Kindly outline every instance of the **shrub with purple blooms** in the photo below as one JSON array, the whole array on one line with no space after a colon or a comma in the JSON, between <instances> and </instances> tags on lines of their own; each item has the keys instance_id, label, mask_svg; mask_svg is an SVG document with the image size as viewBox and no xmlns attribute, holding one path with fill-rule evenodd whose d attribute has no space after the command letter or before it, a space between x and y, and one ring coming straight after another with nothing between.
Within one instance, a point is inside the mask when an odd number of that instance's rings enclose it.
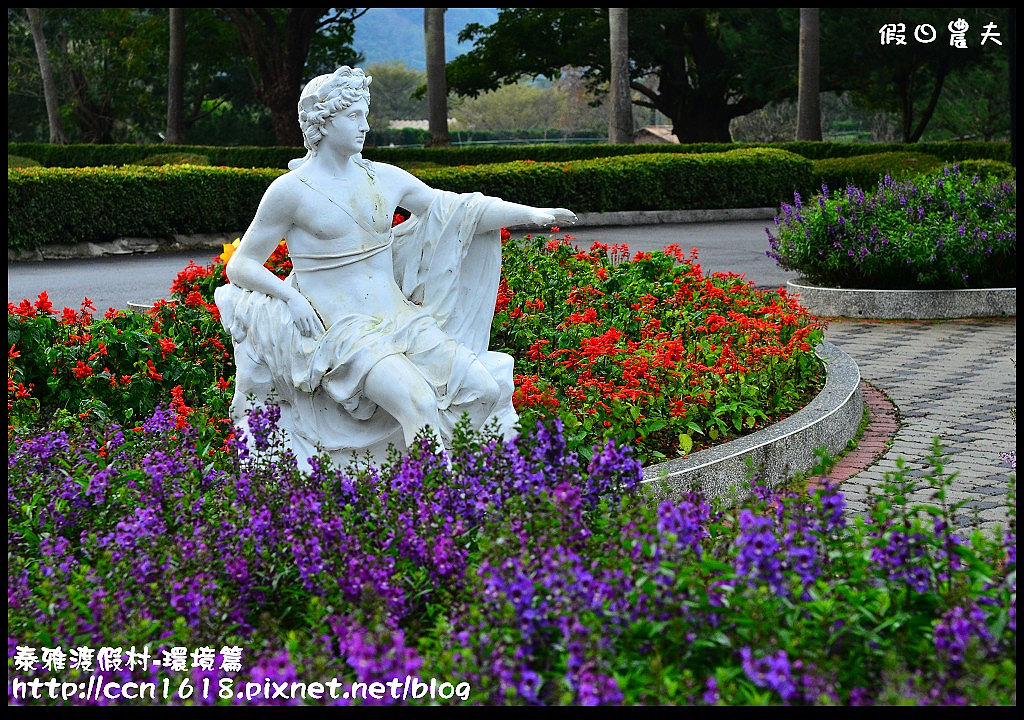
<instances>
[{"instance_id":1,"label":"shrub with purple blooms","mask_svg":"<svg viewBox=\"0 0 1024 720\"><path fill-rule=\"evenodd\" d=\"M833 193L827 186L807 205L797 193L794 204L784 204L772 227L766 228L771 246L767 253L783 268L800 272L807 281L823 286L868 289L942 289L1016 287L1016 181L967 173L954 166L926 176L900 182L886 176L875 189L864 190L851 185Z\"/></svg>"},{"instance_id":2,"label":"shrub with purple blooms","mask_svg":"<svg viewBox=\"0 0 1024 720\"><path fill-rule=\"evenodd\" d=\"M159 657L176 647L209 648L209 664L189 661L183 670L123 665L106 680L209 684L215 691L183 702L257 704L216 689L231 683L385 682L408 675L469 684L469 704L728 704L1015 703L1015 528L1002 538L962 537L956 530L956 507L945 504L940 452L931 457L939 509L908 503L914 479L896 472L866 518L847 520L842 494L825 481L803 490L775 490L753 482L750 501L735 508L718 507L696 493L658 501L648 494L632 451L606 444L586 463L568 448L559 425L543 425L511 442L462 430L448 458L438 457L426 441L382 467L335 468L322 461L303 474L283 446L272 413L249 416L255 455L233 439L235 453L219 451L211 431L177 423L173 408L160 408L139 427L67 432L35 430L9 445L9 702L42 703L13 695L12 678L87 682L89 673L71 663L58 673L32 654L45 648L109 647ZM240 667L221 670L221 662L241 647ZM327 703L290 695L269 704ZM72 694L65 703L96 702Z\"/></svg>"}]
</instances>

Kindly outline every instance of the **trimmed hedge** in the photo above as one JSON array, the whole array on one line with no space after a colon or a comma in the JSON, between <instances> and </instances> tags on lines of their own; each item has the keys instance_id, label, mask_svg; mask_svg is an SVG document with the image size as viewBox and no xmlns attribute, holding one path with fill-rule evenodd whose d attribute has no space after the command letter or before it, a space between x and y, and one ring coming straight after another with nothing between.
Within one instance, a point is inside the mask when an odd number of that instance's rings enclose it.
<instances>
[{"instance_id":1,"label":"trimmed hedge","mask_svg":"<svg viewBox=\"0 0 1024 720\"><path fill-rule=\"evenodd\" d=\"M185 164L206 166L210 165L209 158L203 155L191 153L174 152L153 155L139 162L138 165L149 166L176 165L183 165Z\"/></svg>"},{"instance_id":2,"label":"trimmed hedge","mask_svg":"<svg viewBox=\"0 0 1024 720\"><path fill-rule=\"evenodd\" d=\"M41 165L41 163L31 158L13 155L8 155L8 168L37 167Z\"/></svg>"},{"instance_id":3,"label":"trimmed hedge","mask_svg":"<svg viewBox=\"0 0 1024 720\"><path fill-rule=\"evenodd\" d=\"M149 167L133 166L122 168L32 168L8 171L9 205L8 239L10 248L32 248L42 244L105 240L126 236L155 237L193 233L235 231L247 227L267 186L283 170L179 166ZM774 206L796 191L807 192L812 186L812 162L780 150L754 149L700 155L654 154L563 163L520 162L482 166L420 170L414 173L433 187L458 192L478 192L533 206L566 207L578 212ZM60 212L54 212L54 198L60 198Z\"/></svg>"},{"instance_id":4,"label":"trimmed hedge","mask_svg":"<svg viewBox=\"0 0 1024 720\"><path fill-rule=\"evenodd\" d=\"M116 166L138 164L155 155L168 153L201 155L209 159L210 165L235 168L276 168L285 169L289 160L305 155L305 148L281 147L164 145L120 144L98 145L85 144L69 145L52 145L45 143L9 143L9 153L37 158L47 167L97 167L109 165Z\"/></svg>"},{"instance_id":5,"label":"trimmed hedge","mask_svg":"<svg viewBox=\"0 0 1024 720\"><path fill-rule=\"evenodd\" d=\"M1016 168L1011 163L994 160L967 160L958 163L960 170L966 174L977 175L983 179L989 177L995 177L1008 180L1016 178Z\"/></svg>"},{"instance_id":6,"label":"trimmed hedge","mask_svg":"<svg viewBox=\"0 0 1024 720\"><path fill-rule=\"evenodd\" d=\"M886 152L852 157L822 159L814 162L814 186L817 191L823 184L831 188L837 188L853 185L863 188L871 188L877 185L878 181L887 175L895 179L903 179L913 175L929 173L944 166L944 162L935 156L921 153L903 152Z\"/></svg>"},{"instance_id":7,"label":"trimmed hedge","mask_svg":"<svg viewBox=\"0 0 1024 720\"><path fill-rule=\"evenodd\" d=\"M552 207L566 207L578 212L603 212L627 210L663 210L770 206L775 198L786 196L794 189L809 188L812 181L812 162L793 154L769 148L691 155L665 153L625 156L561 163L519 162L421 170L415 174L431 186L459 192L477 191L525 204Z\"/></svg>"},{"instance_id":8,"label":"trimmed hedge","mask_svg":"<svg viewBox=\"0 0 1024 720\"><path fill-rule=\"evenodd\" d=\"M44 244L107 240L119 237L164 237L172 235L236 230L247 226L251 221L260 199L272 180L284 172L279 170L173 166L152 167L131 166L124 168L31 168L8 170L8 243L10 248L31 248Z\"/></svg>"},{"instance_id":9,"label":"trimmed hedge","mask_svg":"<svg viewBox=\"0 0 1024 720\"><path fill-rule=\"evenodd\" d=\"M980 159L1009 161L1009 143L954 142L866 144L823 142L792 142L771 144L714 143L626 145L593 144L579 145L522 145L500 146L493 145L450 148L407 148L367 147L364 154L368 159L397 165L412 161L451 166L532 160L540 162L564 162L625 155L677 153L684 154L719 152L748 148L766 148L784 150L814 160L891 152L909 152L929 154L947 162ZM167 145L51 145L43 143L9 143L9 153L37 158L48 167L77 167L132 164L156 153L169 152ZM175 151L208 156L212 165L234 167L264 167L285 168L289 160L305 155L303 148L277 147L219 147L174 145Z\"/></svg>"}]
</instances>

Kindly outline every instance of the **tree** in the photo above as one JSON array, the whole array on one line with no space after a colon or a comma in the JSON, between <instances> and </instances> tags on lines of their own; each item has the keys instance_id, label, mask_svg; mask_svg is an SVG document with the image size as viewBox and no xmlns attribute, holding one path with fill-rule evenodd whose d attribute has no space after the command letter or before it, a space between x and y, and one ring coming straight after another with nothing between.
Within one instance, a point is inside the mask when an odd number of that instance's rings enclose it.
<instances>
[{"instance_id":1,"label":"tree","mask_svg":"<svg viewBox=\"0 0 1024 720\"><path fill-rule=\"evenodd\" d=\"M447 104L447 86L445 66L444 8L424 8L424 26L426 57L427 93L429 137L427 145L433 147L443 147L451 145L447 122L448 109Z\"/></svg>"},{"instance_id":2,"label":"tree","mask_svg":"<svg viewBox=\"0 0 1024 720\"><path fill-rule=\"evenodd\" d=\"M63 144L67 141L64 133L56 87L53 78L47 45L38 8L26 8L39 65L43 88L49 128L49 142L53 144Z\"/></svg>"},{"instance_id":3,"label":"tree","mask_svg":"<svg viewBox=\"0 0 1024 720\"><path fill-rule=\"evenodd\" d=\"M1007 80L1009 72L1007 53L987 53L984 63L951 75L944 85L943 95L937 106L925 137L930 138L944 134L955 139L991 141L1009 134L1011 104Z\"/></svg>"},{"instance_id":4,"label":"tree","mask_svg":"<svg viewBox=\"0 0 1024 720\"><path fill-rule=\"evenodd\" d=\"M610 104L609 142L615 144L631 144L633 140L633 124L629 69L628 8L609 8L610 84L610 92L612 100Z\"/></svg>"},{"instance_id":5,"label":"tree","mask_svg":"<svg viewBox=\"0 0 1024 720\"><path fill-rule=\"evenodd\" d=\"M729 140L728 121L795 92L795 63L798 16L791 10L738 8L725 10L678 8L635 8L629 13L630 86L638 95L635 104L660 111L672 121L674 134L682 141ZM565 64L583 68L592 89L610 82L609 18L605 12L596 8L502 8L496 23L487 27L471 24L460 33L460 41L475 40L475 48L448 64L449 87L461 95L471 96L518 80L522 74L555 78ZM649 86L640 80L650 75L654 80Z\"/></svg>"},{"instance_id":6,"label":"tree","mask_svg":"<svg viewBox=\"0 0 1024 720\"><path fill-rule=\"evenodd\" d=\"M425 84L426 78L425 73L410 68L402 62L393 61L385 63L374 63L364 68L366 74L372 77L371 92L371 126L384 129L391 120L410 120L427 118L427 104L424 96L416 96L418 89Z\"/></svg>"},{"instance_id":7,"label":"tree","mask_svg":"<svg viewBox=\"0 0 1024 720\"><path fill-rule=\"evenodd\" d=\"M169 8L169 42L167 126L164 140L165 144L183 144L185 140L184 119L184 32L185 28L183 8Z\"/></svg>"},{"instance_id":8,"label":"tree","mask_svg":"<svg viewBox=\"0 0 1024 720\"><path fill-rule=\"evenodd\" d=\"M169 66L169 8L47 8L41 18L60 111L68 139L74 142L158 142L165 134L167 120L168 74L158 69ZM265 134L270 134L269 119L255 97L234 27L210 8L193 8L185 16L183 122L185 133L194 133L193 140L234 142L273 141L252 130L255 121L266 125ZM10 140L45 140L46 116L38 61L24 11L8 12L8 132ZM216 115L217 133L210 134L211 119Z\"/></svg>"},{"instance_id":9,"label":"tree","mask_svg":"<svg viewBox=\"0 0 1024 720\"><path fill-rule=\"evenodd\" d=\"M334 28L336 44L333 52L328 54L337 65L357 63L359 57L347 44L351 42L354 20L367 11L357 12L353 9L311 8L220 8L234 26L249 63L256 96L270 111L277 145L301 145L302 141L296 118L296 106L303 83L308 80L307 63L314 38L325 28Z\"/></svg>"},{"instance_id":10,"label":"tree","mask_svg":"<svg viewBox=\"0 0 1024 720\"><path fill-rule=\"evenodd\" d=\"M796 140L801 141L818 141L822 140L821 123L820 90L820 58L819 45L820 37L819 24L820 8L800 8L799 66L798 89L798 115Z\"/></svg>"},{"instance_id":11,"label":"tree","mask_svg":"<svg viewBox=\"0 0 1024 720\"><path fill-rule=\"evenodd\" d=\"M542 88L526 80L478 95L480 96L463 101L452 113L460 128L475 130L498 131L543 129L548 130L556 128L563 114L567 99L567 94L554 87Z\"/></svg>"},{"instance_id":12,"label":"tree","mask_svg":"<svg viewBox=\"0 0 1024 720\"><path fill-rule=\"evenodd\" d=\"M917 142L925 131L937 108L947 80L983 62L986 52L1005 52L1001 49L980 46L979 30L989 21L1005 29L1007 14L1001 9L943 8L938 20L935 9L915 8L885 9L844 9L831 9L822 16L822 64L827 77L825 89L853 91L857 99L868 107L898 113L900 120L900 134L903 142ZM964 48L956 47L950 42L948 23L962 19L971 29ZM905 44L881 42L880 30L885 27L903 28ZM914 37L916 31L924 38L933 37L932 41L924 42Z\"/></svg>"}]
</instances>

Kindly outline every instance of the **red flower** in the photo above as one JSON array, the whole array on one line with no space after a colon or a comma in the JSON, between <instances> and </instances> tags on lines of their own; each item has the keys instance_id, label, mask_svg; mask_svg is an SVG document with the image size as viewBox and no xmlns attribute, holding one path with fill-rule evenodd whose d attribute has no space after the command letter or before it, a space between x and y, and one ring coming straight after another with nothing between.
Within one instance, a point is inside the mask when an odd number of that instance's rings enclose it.
<instances>
[{"instance_id":1,"label":"red flower","mask_svg":"<svg viewBox=\"0 0 1024 720\"><path fill-rule=\"evenodd\" d=\"M185 300L185 305L188 306L195 307L205 304L202 295L197 291L193 290L188 293Z\"/></svg>"},{"instance_id":2,"label":"red flower","mask_svg":"<svg viewBox=\"0 0 1024 720\"><path fill-rule=\"evenodd\" d=\"M147 376L154 380L160 381L163 380L162 375L157 372L156 369L151 360L146 361L148 367L147 372Z\"/></svg>"},{"instance_id":3,"label":"red flower","mask_svg":"<svg viewBox=\"0 0 1024 720\"><path fill-rule=\"evenodd\" d=\"M191 259L188 266L178 273L171 287L171 293L184 293L195 288L197 281L212 275L212 270L195 264Z\"/></svg>"},{"instance_id":4,"label":"red flower","mask_svg":"<svg viewBox=\"0 0 1024 720\"><path fill-rule=\"evenodd\" d=\"M173 340L166 338L160 338L159 342L162 354L162 359L166 359L167 355L173 352L177 347Z\"/></svg>"},{"instance_id":5,"label":"red flower","mask_svg":"<svg viewBox=\"0 0 1024 720\"><path fill-rule=\"evenodd\" d=\"M38 295L38 298L35 304L35 308L41 312L48 313L52 313L53 307L45 290Z\"/></svg>"},{"instance_id":6,"label":"red flower","mask_svg":"<svg viewBox=\"0 0 1024 720\"><path fill-rule=\"evenodd\" d=\"M97 310L90 299L86 296L81 304L82 311L83 309L83 315L85 310L90 310L96 312Z\"/></svg>"},{"instance_id":7,"label":"red flower","mask_svg":"<svg viewBox=\"0 0 1024 720\"><path fill-rule=\"evenodd\" d=\"M22 317L32 317L36 316L36 311L32 304L27 299L23 299L21 303L17 306L10 302L8 304L8 310L10 314L16 315Z\"/></svg>"},{"instance_id":8,"label":"red flower","mask_svg":"<svg viewBox=\"0 0 1024 720\"><path fill-rule=\"evenodd\" d=\"M79 379L84 379L94 374L94 371L82 361L77 361L75 368L72 370L75 377Z\"/></svg>"},{"instance_id":9,"label":"red flower","mask_svg":"<svg viewBox=\"0 0 1024 720\"><path fill-rule=\"evenodd\" d=\"M230 383L222 377L220 377L217 382L217 387L221 390L226 390L230 387Z\"/></svg>"}]
</instances>

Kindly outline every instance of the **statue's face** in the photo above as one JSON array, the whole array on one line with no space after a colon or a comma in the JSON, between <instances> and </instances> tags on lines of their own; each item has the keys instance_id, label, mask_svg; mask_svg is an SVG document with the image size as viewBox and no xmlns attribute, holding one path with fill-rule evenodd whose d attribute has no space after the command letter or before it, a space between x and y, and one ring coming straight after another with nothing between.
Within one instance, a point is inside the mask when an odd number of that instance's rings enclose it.
<instances>
[{"instance_id":1,"label":"statue's face","mask_svg":"<svg viewBox=\"0 0 1024 720\"><path fill-rule=\"evenodd\" d=\"M325 136L321 143L326 142L344 154L350 155L362 152L366 134L369 129L367 118L369 109L366 99L361 99L332 116L325 129Z\"/></svg>"}]
</instances>

